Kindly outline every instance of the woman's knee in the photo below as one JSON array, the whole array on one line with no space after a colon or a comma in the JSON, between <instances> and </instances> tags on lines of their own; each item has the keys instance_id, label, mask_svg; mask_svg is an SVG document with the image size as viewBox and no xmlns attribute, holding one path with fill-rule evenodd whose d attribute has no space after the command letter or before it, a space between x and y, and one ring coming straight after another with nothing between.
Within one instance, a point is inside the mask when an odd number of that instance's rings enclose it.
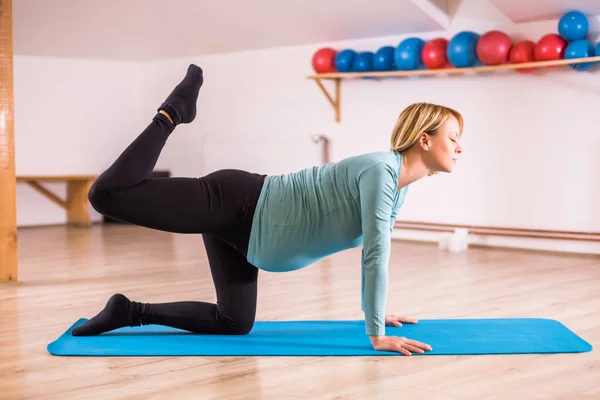
<instances>
[{"instance_id":1,"label":"woman's knee","mask_svg":"<svg viewBox=\"0 0 600 400\"><path fill-rule=\"evenodd\" d=\"M112 198L111 193L107 190L102 189L100 184L96 180L92 185L88 193L88 199L90 203L95 210L101 214L105 215L110 212L110 207L112 202Z\"/></svg>"},{"instance_id":2,"label":"woman's knee","mask_svg":"<svg viewBox=\"0 0 600 400\"><path fill-rule=\"evenodd\" d=\"M232 334L235 335L245 335L251 332L252 329L254 325L254 319L244 319L240 320L237 320L232 327Z\"/></svg>"},{"instance_id":3,"label":"woman's knee","mask_svg":"<svg viewBox=\"0 0 600 400\"><path fill-rule=\"evenodd\" d=\"M229 315L223 315L221 312L221 317L226 327L227 333L233 335L245 335L249 333L252 329L254 325L255 320L254 315L245 315L241 313L233 313Z\"/></svg>"}]
</instances>

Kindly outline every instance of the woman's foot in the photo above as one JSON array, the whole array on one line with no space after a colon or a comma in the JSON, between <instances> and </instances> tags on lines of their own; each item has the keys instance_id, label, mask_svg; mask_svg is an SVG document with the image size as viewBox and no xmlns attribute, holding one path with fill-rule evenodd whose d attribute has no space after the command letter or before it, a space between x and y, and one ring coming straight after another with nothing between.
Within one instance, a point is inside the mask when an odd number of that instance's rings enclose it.
<instances>
[{"instance_id":1,"label":"woman's foot","mask_svg":"<svg viewBox=\"0 0 600 400\"><path fill-rule=\"evenodd\" d=\"M203 83L203 72L201 68L193 64L190 64L187 71L186 75L182 81L177 85L158 109L159 113L162 110L166 112L175 126L181 123L190 123L195 119L197 108L196 104L197 102L199 91Z\"/></svg>"},{"instance_id":2,"label":"woman's foot","mask_svg":"<svg viewBox=\"0 0 600 400\"><path fill-rule=\"evenodd\" d=\"M121 294L114 294L108 301L105 307L100 313L72 331L72 336L91 336L114 330L120 328L128 326L133 326L130 315L130 307L132 303L127 297Z\"/></svg>"}]
</instances>

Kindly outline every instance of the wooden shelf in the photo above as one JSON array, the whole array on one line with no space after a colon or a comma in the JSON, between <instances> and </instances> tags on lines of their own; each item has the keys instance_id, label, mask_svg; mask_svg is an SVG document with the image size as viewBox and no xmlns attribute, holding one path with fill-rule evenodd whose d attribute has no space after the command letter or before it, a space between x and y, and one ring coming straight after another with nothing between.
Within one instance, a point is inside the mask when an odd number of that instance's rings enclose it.
<instances>
[{"instance_id":1,"label":"wooden shelf","mask_svg":"<svg viewBox=\"0 0 600 400\"><path fill-rule=\"evenodd\" d=\"M487 65L474 67L456 68L429 69L401 71L390 71L335 73L323 73L310 76L307 78L314 80L322 91L334 109L336 122L340 122L341 118L340 113L340 96L341 82L343 79L386 78L398 78L410 76L445 75L500 71L533 68L543 68L595 62L600 62L600 56L578 58L547 61L541 61L525 63L493 65ZM322 80L330 80L334 82L334 95L332 96L322 83Z\"/></svg>"}]
</instances>

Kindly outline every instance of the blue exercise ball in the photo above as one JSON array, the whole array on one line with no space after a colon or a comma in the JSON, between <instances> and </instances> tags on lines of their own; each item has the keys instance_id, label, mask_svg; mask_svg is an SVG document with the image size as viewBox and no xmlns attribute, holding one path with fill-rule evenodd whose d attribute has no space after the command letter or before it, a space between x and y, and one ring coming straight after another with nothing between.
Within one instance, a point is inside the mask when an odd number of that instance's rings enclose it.
<instances>
[{"instance_id":1,"label":"blue exercise ball","mask_svg":"<svg viewBox=\"0 0 600 400\"><path fill-rule=\"evenodd\" d=\"M585 40L577 40L568 44L563 58L568 59L591 57L594 56L595 52L593 45L589 41ZM578 64L577 63L573 64L568 64L570 68L576 71L582 72L587 71L591 69L595 63L582 63Z\"/></svg>"},{"instance_id":2,"label":"blue exercise ball","mask_svg":"<svg viewBox=\"0 0 600 400\"><path fill-rule=\"evenodd\" d=\"M355 72L368 72L373 71L374 53L366 51L360 53L355 57L354 61L353 68Z\"/></svg>"},{"instance_id":3,"label":"blue exercise ball","mask_svg":"<svg viewBox=\"0 0 600 400\"><path fill-rule=\"evenodd\" d=\"M413 37L404 40L398 45L395 51L394 61L398 70L414 70L419 69L423 66L421 54L425 41L419 38Z\"/></svg>"},{"instance_id":4,"label":"blue exercise ball","mask_svg":"<svg viewBox=\"0 0 600 400\"><path fill-rule=\"evenodd\" d=\"M585 39L586 35L588 34L589 26L588 20L584 14L578 11L571 11L564 14L560 19L558 23L558 31L561 37L570 42Z\"/></svg>"},{"instance_id":5,"label":"blue exercise ball","mask_svg":"<svg viewBox=\"0 0 600 400\"><path fill-rule=\"evenodd\" d=\"M600 41L595 48L594 56L600 56Z\"/></svg>"},{"instance_id":6,"label":"blue exercise ball","mask_svg":"<svg viewBox=\"0 0 600 400\"><path fill-rule=\"evenodd\" d=\"M384 46L378 50L375 54L373 61L373 69L376 71L389 71L395 69L394 54L395 56L395 48L391 46Z\"/></svg>"},{"instance_id":7,"label":"blue exercise ball","mask_svg":"<svg viewBox=\"0 0 600 400\"><path fill-rule=\"evenodd\" d=\"M345 72L352 72L353 70L354 60L358 54L354 50L350 49L346 49L339 52L336 57L334 62L336 67L337 71L344 73Z\"/></svg>"},{"instance_id":8,"label":"blue exercise ball","mask_svg":"<svg viewBox=\"0 0 600 400\"><path fill-rule=\"evenodd\" d=\"M454 67L468 67L473 65L477 59L476 48L480 35L474 32L468 31L464 31L455 35L450 41L447 47L447 58Z\"/></svg>"}]
</instances>

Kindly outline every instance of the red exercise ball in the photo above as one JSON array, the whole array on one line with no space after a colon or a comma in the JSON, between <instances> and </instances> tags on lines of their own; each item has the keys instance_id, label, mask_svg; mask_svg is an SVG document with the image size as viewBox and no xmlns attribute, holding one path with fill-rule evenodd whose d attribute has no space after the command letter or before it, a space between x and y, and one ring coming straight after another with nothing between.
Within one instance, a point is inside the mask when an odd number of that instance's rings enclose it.
<instances>
[{"instance_id":1,"label":"red exercise ball","mask_svg":"<svg viewBox=\"0 0 600 400\"><path fill-rule=\"evenodd\" d=\"M423 63L427 69L438 69L447 66L449 62L447 58L447 52L448 40L443 38L437 38L429 41L424 44L422 49L421 56Z\"/></svg>"},{"instance_id":2,"label":"red exercise ball","mask_svg":"<svg viewBox=\"0 0 600 400\"><path fill-rule=\"evenodd\" d=\"M337 55L337 51L331 48L321 48L315 52L312 58L312 65L315 72L319 73L323 73L336 72L335 63L335 59Z\"/></svg>"},{"instance_id":3,"label":"red exercise ball","mask_svg":"<svg viewBox=\"0 0 600 400\"><path fill-rule=\"evenodd\" d=\"M479 59L483 64L490 65L497 65L506 63L508 59L509 53L513 43L509 35L503 32L496 30L486 32L486 33L481 36L477 43L476 52Z\"/></svg>"},{"instance_id":4,"label":"red exercise ball","mask_svg":"<svg viewBox=\"0 0 600 400\"><path fill-rule=\"evenodd\" d=\"M509 62L512 64L532 62L536 61L534 53L535 47L535 43L530 40L523 40L513 45L509 53ZM521 68L516 70L517 72L524 73L530 73L536 70L534 68Z\"/></svg>"},{"instance_id":5,"label":"red exercise ball","mask_svg":"<svg viewBox=\"0 0 600 400\"><path fill-rule=\"evenodd\" d=\"M568 44L567 41L557 34L547 34L542 37L538 42L535 48L535 57L537 61L547 61L563 59L566 48Z\"/></svg>"}]
</instances>

